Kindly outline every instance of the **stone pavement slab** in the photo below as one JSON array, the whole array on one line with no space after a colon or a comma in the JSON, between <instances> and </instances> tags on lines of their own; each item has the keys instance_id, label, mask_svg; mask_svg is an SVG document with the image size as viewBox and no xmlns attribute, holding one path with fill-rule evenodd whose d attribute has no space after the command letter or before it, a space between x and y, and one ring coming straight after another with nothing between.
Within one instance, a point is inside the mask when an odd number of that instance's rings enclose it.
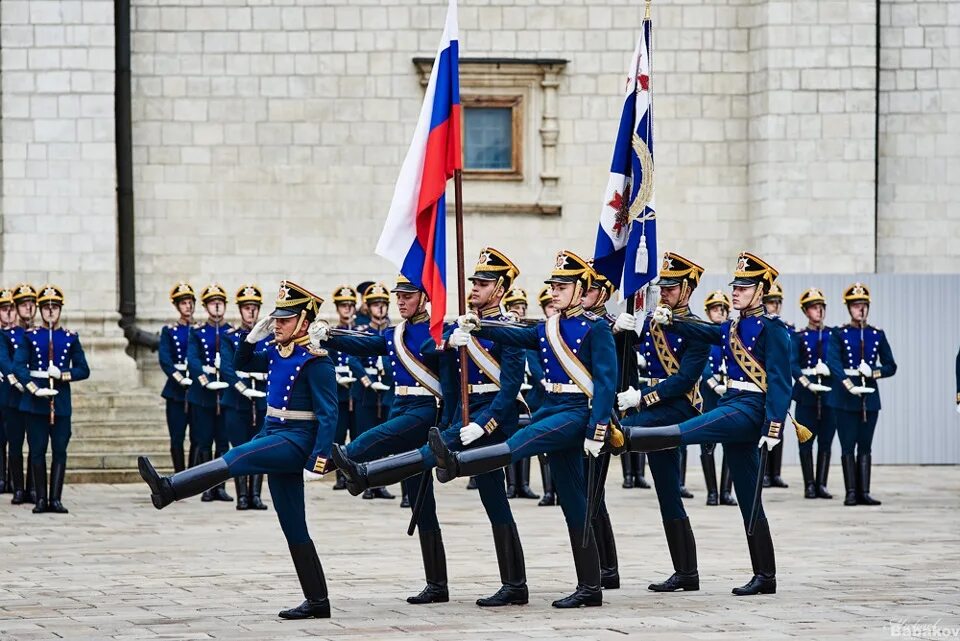
<instances>
[{"instance_id":1,"label":"stone pavement slab","mask_svg":"<svg viewBox=\"0 0 960 641\"><path fill-rule=\"evenodd\" d=\"M839 496L831 501L803 499L798 467L785 469L790 488L765 490L765 500L778 555L778 595L735 599L729 589L749 579L750 567L738 508L707 506L699 471L691 465L689 476L695 498L686 502L698 542L701 590L694 593L654 594L645 585L668 575L671 568L653 490L623 490L612 473L607 491L619 552L622 589L604 593L604 607L573 611L555 611L549 602L571 591L575 580L563 517L558 507L537 507L534 500L511 501L526 552L530 605L482 611L473 601L499 587L493 545L478 496L458 482L438 488L438 501L448 559L451 603L428 606L409 606L403 599L423 586L418 540L404 535L409 512L398 508L398 501L364 501L320 483L308 487L308 519L326 571L333 609L331 621L284 622L276 618L277 611L303 600L274 512L237 512L232 504L186 501L157 512L142 485L76 485L64 489L70 515L32 515L29 506L11 506L5 494L0 503L0 640L253 639L424 640L565 639L609 640L641 637L671 640L944 638L960 638L960 467L877 467L873 494L885 502L880 508L844 507ZM830 489L840 495L839 478Z\"/></svg>"}]
</instances>

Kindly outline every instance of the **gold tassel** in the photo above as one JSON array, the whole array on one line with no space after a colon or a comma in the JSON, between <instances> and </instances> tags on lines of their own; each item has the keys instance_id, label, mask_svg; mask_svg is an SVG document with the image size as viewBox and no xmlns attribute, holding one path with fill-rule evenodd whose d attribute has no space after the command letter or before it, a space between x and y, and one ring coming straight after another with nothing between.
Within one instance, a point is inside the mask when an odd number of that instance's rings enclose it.
<instances>
[{"instance_id":1,"label":"gold tassel","mask_svg":"<svg viewBox=\"0 0 960 641\"><path fill-rule=\"evenodd\" d=\"M610 444L613 448L618 450L624 446L625 442L625 438L623 432L619 428L614 425L610 425Z\"/></svg>"},{"instance_id":2,"label":"gold tassel","mask_svg":"<svg viewBox=\"0 0 960 641\"><path fill-rule=\"evenodd\" d=\"M797 421L792 414L790 417L794 424L797 437L800 443L804 443L813 438L814 434L808 428Z\"/></svg>"}]
</instances>

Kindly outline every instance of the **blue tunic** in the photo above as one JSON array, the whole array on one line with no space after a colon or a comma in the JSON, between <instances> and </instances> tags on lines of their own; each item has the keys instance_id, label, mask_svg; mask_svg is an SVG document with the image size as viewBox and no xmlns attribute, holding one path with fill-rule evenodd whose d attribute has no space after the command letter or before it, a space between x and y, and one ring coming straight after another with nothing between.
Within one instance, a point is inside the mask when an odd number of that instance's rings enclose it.
<instances>
[{"instance_id":1,"label":"blue tunic","mask_svg":"<svg viewBox=\"0 0 960 641\"><path fill-rule=\"evenodd\" d=\"M833 388L827 399L827 404L830 408L859 412L863 409L867 411L877 411L881 409L879 391L857 397L848 391L851 387L864 385L877 390L877 379L893 376L898 368L883 330L868 325L863 329L847 325L834 329L830 342L827 363L831 370L833 381ZM872 376L863 377L858 373L852 373L860 364L862 359L872 368Z\"/></svg>"},{"instance_id":2,"label":"blue tunic","mask_svg":"<svg viewBox=\"0 0 960 641\"><path fill-rule=\"evenodd\" d=\"M260 391L265 391L265 382L255 381L248 377L240 377L234 365L236 350L245 339L250 331L240 328L235 328L227 331L220 342L221 366L221 379L231 386L223 391L221 402L222 406L250 413L251 405L251 400L243 395L243 391L253 386ZM259 352L267 349L272 341L272 337L267 337L258 342L255 347L254 351ZM256 407L258 411L265 411L267 402L265 397L256 399ZM243 370L238 370L245 374L250 373Z\"/></svg>"},{"instance_id":3,"label":"blue tunic","mask_svg":"<svg viewBox=\"0 0 960 641\"><path fill-rule=\"evenodd\" d=\"M14 357L14 370L17 378L29 392L22 393L19 408L22 412L44 415L50 413L50 399L36 396L29 391L49 386L49 379L31 379L31 371L46 371L50 364L49 351L50 330L43 328L36 328L25 331ZM53 330L53 363L61 370L62 378L54 381L54 388L60 393L53 397L54 411L57 416L68 417L72 412L70 388L71 381L80 381L89 378L90 372L78 335L59 327Z\"/></svg>"},{"instance_id":4,"label":"blue tunic","mask_svg":"<svg viewBox=\"0 0 960 641\"><path fill-rule=\"evenodd\" d=\"M222 342L224 336L231 328L229 324L223 324L219 326L219 340L217 336L218 328L214 324L206 323L191 329L188 342L187 359L189 375L193 382L188 392L188 399L191 404L207 408L216 407L220 396L220 391L209 390L204 387L205 383L215 380L215 375L208 375L203 370L203 366L214 367L218 344Z\"/></svg>"},{"instance_id":5,"label":"blue tunic","mask_svg":"<svg viewBox=\"0 0 960 641\"><path fill-rule=\"evenodd\" d=\"M158 351L159 364L167 379L161 394L164 399L180 402L185 401L187 390L177 382L187 375L186 369L188 344L191 328L189 324L179 324L173 325L166 325L161 330Z\"/></svg>"},{"instance_id":6,"label":"blue tunic","mask_svg":"<svg viewBox=\"0 0 960 641\"><path fill-rule=\"evenodd\" d=\"M792 370L792 376L795 381L792 396L798 406L809 406L816 407L822 400L822 395L806 388L801 381L801 377L805 377L811 383L817 383L832 387L832 376L826 378L805 374L803 370L810 370L816 367L819 362L828 363L828 348L832 331L828 326L820 329L806 328L793 333L791 337L792 341L793 357L791 362Z\"/></svg>"}]
</instances>

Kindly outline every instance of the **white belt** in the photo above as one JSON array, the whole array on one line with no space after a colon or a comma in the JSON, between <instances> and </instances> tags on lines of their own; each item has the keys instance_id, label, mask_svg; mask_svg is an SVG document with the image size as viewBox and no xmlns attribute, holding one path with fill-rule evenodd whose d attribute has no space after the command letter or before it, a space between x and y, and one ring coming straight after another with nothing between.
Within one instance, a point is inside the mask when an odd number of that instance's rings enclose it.
<instances>
[{"instance_id":1,"label":"white belt","mask_svg":"<svg viewBox=\"0 0 960 641\"><path fill-rule=\"evenodd\" d=\"M175 369L178 371L182 372L186 372L187 370L187 364L185 363L179 363L175 365Z\"/></svg>"},{"instance_id":2,"label":"white belt","mask_svg":"<svg viewBox=\"0 0 960 641\"><path fill-rule=\"evenodd\" d=\"M30 373L31 378L46 379L50 378L49 374L47 370L32 370L28 373Z\"/></svg>"},{"instance_id":3,"label":"white belt","mask_svg":"<svg viewBox=\"0 0 960 641\"><path fill-rule=\"evenodd\" d=\"M816 369L814 368L803 368L805 369L801 369L801 371L802 375L807 376L812 376L816 375Z\"/></svg>"},{"instance_id":4,"label":"white belt","mask_svg":"<svg viewBox=\"0 0 960 641\"><path fill-rule=\"evenodd\" d=\"M544 381L545 389L547 393L560 394L584 394L583 390L578 386L574 384L567 384L555 383Z\"/></svg>"},{"instance_id":5,"label":"white belt","mask_svg":"<svg viewBox=\"0 0 960 641\"><path fill-rule=\"evenodd\" d=\"M843 370L845 375L853 377L862 376L862 373L857 369L845 369Z\"/></svg>"},{"instance_id":6,"label":"white belt","mask_svg":"<svg viewBox=\"0 0 960 641\"><path fill-rule=\"evenodd\" d=\"M416 386L395 386L395 395L400 396L434 396L434 394L429 390L425 388Z\"/></svg>"},{"instance_id":7,"label":"white belt","mask_svg":"<svg viewBox=\"0 0 960 641\"><path fill-rule=\"evenodd\" d=\"M350 366L340 365L335 367L335 372L338 374L349 374L351 373Z\"/></svg>"},{"instance_id":8,"label":"white belt","mask_svg":"<svg viewBox=\"0 0 960 641\"><path fill-rule=\"evenodd\" d=\"M726 386L730 389L734 389L742 391L754 392L759 393L763 393L759 386L751 382L732 380L728 381Z\"/></svg>"},{"instance_id":9,"label":"white belt","mask_svg":"<svg viewBox=\"0 0 960 641\"><path fill-rule=\"evenodd\" d=\"M289 420L301 420L314 421L318 419L312 411L302 410L291 410L279 409L272 406L267 406L266 416L269 417L279 418Z\"/></svg>"},{"instance_id":10,"label":"white belt","mask_svg":"<svg viewBox=\"0 0 960 641\"><path fill-rule=\"evenodd\" d=\"M468 393L473 393L477 394L495 392L499 391L500 387L498 385L492 383L484 384L468 385Z\"/></svg>"},{"instance_id":11,"label":"white belt","mask_svg":"<svg viewBox=\"0 0 960 641\"><path fill-rule=\"evenodd\" d=\"M365 373L368 375L372 376L376 376L380 373L378 369L373 367L367 367L369 368L364 368Z\"/></svg>"},{"instance_id":12,"label":"white belt","mask_svg":"<svg viewBox=\"0 0 960 641\"><path fill-rule=\"evenodd\" d=\"M267 374L264 372L248 372L237 370L235 372L238 378L248 378L254 380L261 381L266 380Z\"/></svg>"}]
</instances>

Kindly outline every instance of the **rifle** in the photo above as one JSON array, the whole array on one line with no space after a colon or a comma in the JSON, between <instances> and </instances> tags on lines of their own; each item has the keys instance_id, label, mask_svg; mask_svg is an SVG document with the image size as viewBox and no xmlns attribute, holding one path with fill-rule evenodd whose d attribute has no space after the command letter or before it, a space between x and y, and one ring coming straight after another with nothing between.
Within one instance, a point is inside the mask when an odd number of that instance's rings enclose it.
<instances>
[{"instance_id":1,"label":"rifle","mask_svg":"<svg viewBox=\"0 0 960 641\"><path fill-rule=\"evenodd\" d=\"M48 367L53 364L54 356L54 344L53 323L51 320L48 324ZM49 403L49 425L55 425L55 411L54 396L51 396ZM53 378L48 376L48 383L49 389L54 390L54 382Z\"/></svg>"},{"instance_id":2,"label":"rifle","mask_svg":"<svg viewBox=\"0 0 960 641\"><path fill-rule=\"evenodd\" d=\"M214 362L216 382L220 382L220 370L219 366L220 360L220 356L219 352L220 348L220 322L218 319L215 323L215 336L214 340L215 346ZM220 398L220 394L219 390L216 390L216 415L220 417L221 411Z\"/></svg>"}]
</instances>

